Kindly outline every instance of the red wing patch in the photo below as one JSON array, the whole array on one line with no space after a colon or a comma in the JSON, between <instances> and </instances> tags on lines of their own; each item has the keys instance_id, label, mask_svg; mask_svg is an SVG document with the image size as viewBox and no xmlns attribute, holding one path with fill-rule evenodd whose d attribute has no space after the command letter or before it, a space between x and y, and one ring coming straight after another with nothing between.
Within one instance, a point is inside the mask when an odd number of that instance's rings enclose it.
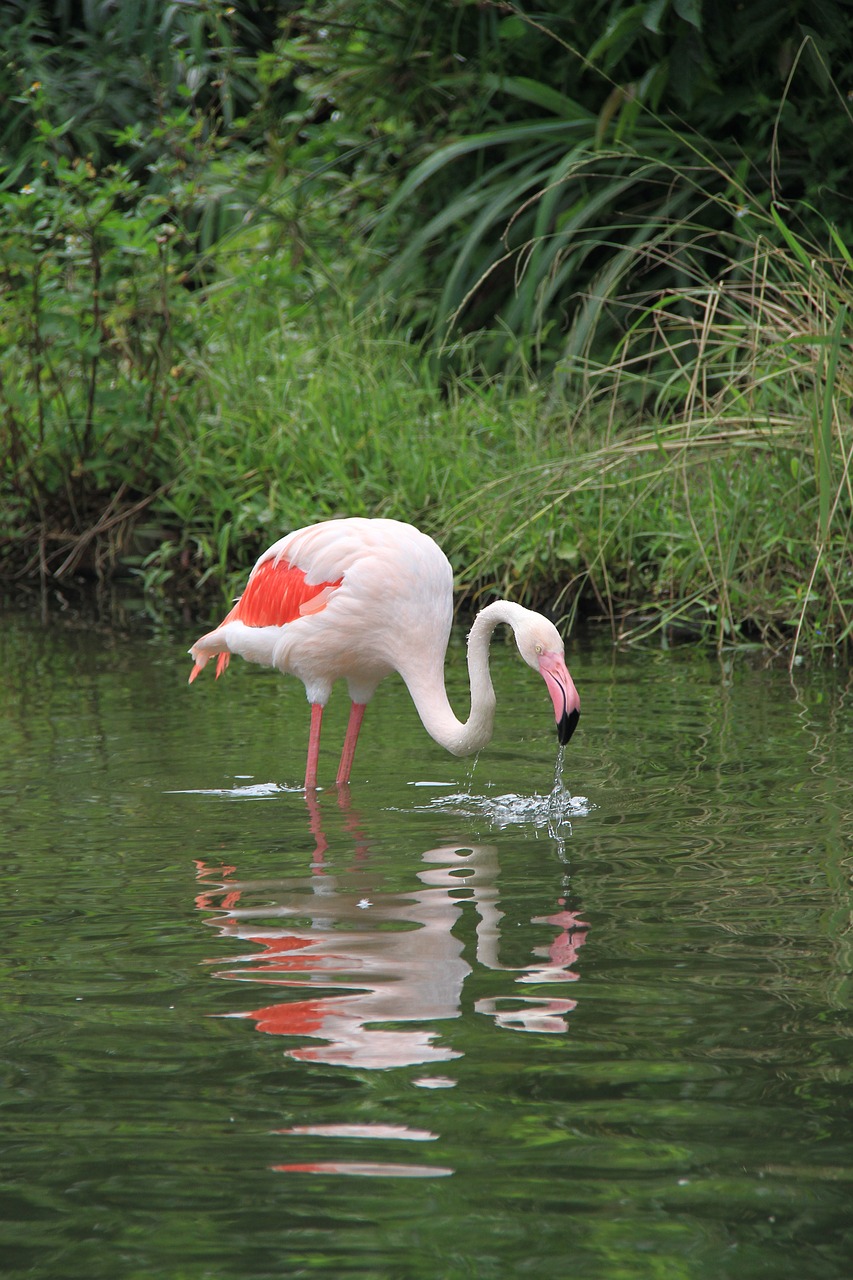
<instances>
[{"instance_id":1,"label":"red wing patch","mask_svg":"<svg viewBox=\"0 0 853 1280\"><path fill-rule=\"evenodd\" d=\"M256 1029L261 1032L280 1035L311 1035L321 1028L325 1019L329 1016L327 1001L322 998L310 1000L288 1002L253 1011L246 1015L256 1021Z\"/></svg>"},{"instance_id":2,"label":"red wing patch","mask_svg":"<svg viewBox=\"0 0 853 1280\"><path fill-rule=\"evenodd\" d=\"M262 561L253 572L242 596L223 622L238 620L251 627L282 626L308 613L317 612L324 607L329 595L343 581L307 584L304 571L282 559L277 561L271 559Z\"/></svg>"}]
</instances>

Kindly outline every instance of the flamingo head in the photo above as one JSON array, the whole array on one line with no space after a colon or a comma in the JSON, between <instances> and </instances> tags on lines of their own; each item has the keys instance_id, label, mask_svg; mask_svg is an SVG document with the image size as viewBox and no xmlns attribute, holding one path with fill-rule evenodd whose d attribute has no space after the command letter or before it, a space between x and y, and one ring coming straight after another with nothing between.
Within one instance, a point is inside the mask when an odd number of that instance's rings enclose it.
<instances>
[{"instance_id":1,"label":"flamingo head","mask_svg":"<svg viewBox=\"0 0 853 1280\"><path fill-rule=\"evenodd\" d=\"M554 625L539 614L530 612L525 627L516 629L516 639L520 653L529 666L540 673L546 684L553 703L557 726L558 740L562 746L568 743L577 726L580 713L580 703L578 694L571 676L566 666L563 641Z\"/></svg>"}]
</instances>

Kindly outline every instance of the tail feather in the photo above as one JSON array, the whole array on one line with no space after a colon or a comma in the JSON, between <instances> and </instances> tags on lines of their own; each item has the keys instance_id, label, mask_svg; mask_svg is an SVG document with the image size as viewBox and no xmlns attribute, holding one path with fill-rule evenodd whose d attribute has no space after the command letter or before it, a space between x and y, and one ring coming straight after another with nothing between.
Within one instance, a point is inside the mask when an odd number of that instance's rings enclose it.
<instances>
[{"instance_id":1,"label":"tail feather","mask_svg":"<svg viewBox=\"0 0 853 1280\"><path fill-rule=\"evenodd\" d=\"M189 683L193 683L206 665L210 658L217 655L216 670L216 679L220 676L228 666L231 654L224 639L221 635L221 627L199 639L191 648L189 652L195 663L189 677Z\"/></svg>"}]
</instances>

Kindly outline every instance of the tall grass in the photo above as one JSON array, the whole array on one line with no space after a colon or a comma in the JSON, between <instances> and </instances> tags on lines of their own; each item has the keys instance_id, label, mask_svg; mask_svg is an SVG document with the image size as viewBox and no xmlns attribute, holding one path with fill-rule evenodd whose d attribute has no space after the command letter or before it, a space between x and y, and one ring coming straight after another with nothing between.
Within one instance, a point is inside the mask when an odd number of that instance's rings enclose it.
<instances>
[{"instance_id":1,"label":"tall grass","mask_svg":"<svg viewBox=\"0 0 853 1280\"><path fill-rule=\"evenodd\" d=\"M771 94L762 108L773 138L770 180L756 200L744 186L751 150L723 150L661 106L671 73L729 129L727 96L690 87L667 49L698 48L699 9L661 6L630 6L585 57L521 14L467 6L479 38L495 25L493 55L441 85L460 94L392 194L418 113L383 120L391 132L373 155L376 49L349 40L343 62L322 15L281 48L282 66L263 59L247 82L239 13L219 2L184 19L197 34L223 26L212 62L199 42L176 62L173 105L146 143L127 108L134 85L120 81L118 133L104 133L106 167L84 140L96 117L64 118L63 47L41 38L41 20L11 25L9 148L0 233L0 575L49 579L132 567L147 588L189 599L207 587L233 594L258 551L288 527L349 512L413 519L444 542L457 566L461 600L501 593L569 615L582 608L607 618L615 638L642 640L688 630L721 646L757 639L798 653L851 648L853 604L851 461L851 256L842 232L828 224L820 248L804 240L779 200L785 129L811 127ZM241 146L244 128L254 140L288 60L307 68L310 102L323 109L285 164ZM414 44L400 45L396 10L382 46L380 82L401 88L387 68L418 63L416 101L432 103L436 87ZM330 84L361 111L364 139L346 116L324 124ZM824 45L805 35L785 83L788 98L796 67L823 66ZM386 267L374 273L377 238L362 253L363 218L379 209ZM852 117L839 93L833 125L820 145L832 156ZM456 320L480 329L443 350L411 335L458 330ZM807 193L830 181L812 158L791 184ZM559 88L549 78L556 50L577 73ZM350 300L369 274L376 284L372 302L357 313ZM584 87L598 57L604 78L588 102ZM738 74L730 42L710 42L726 52L719 71ZM752 63L750 21L740 31L740 58ZM234 116L230 95L252 102L251 120ZM612 79L630 47L630 80ZM770 48L785 14L763 25ZM164 67L180 47L165 30ZM813 228L821 217L800 199ZM257 198L247 219L247 183Z\"/></svg>"},{"instance_id":2,"label":"tall grass","mask_svg":"<svg viewBox=\"0 0 853 1280\"><path fill-rule=\"evenodd\" d=\"M775 246L759 232L712 277L698 244L693 258L680 247L683 264L692 262L692 276L683 288L634 307L635 317L614 359L603 366L589 359L584 369L584 400L576 418L598 423L595 445L577 449L559 465L544 464L494 484L490 496L495 519L486 535L491 557L503 547L529 547L532 579L562 581L558 598L566 609L591 593L621 639L638 639L675 628L704 633L720 647L754 638L788 649L791 663L801 650L849 649L853 627L853 424L853 354L849 334L850 263L845 252L819 253L793 238ZM461 507L482 506L482 495L471 495ZM514 510L511 523L498 513Z\"/></svg>"},{"instance_id":3,"label":"tall grass","mask_svg":"<svg viewBox=\"0 0 853 1280\"><path fill-rule=\"evenodd\" d=\"M121 297L98 292L98 304L117 324L94 326L94 281L126 280L119 264L137 223L122 218L115 237L66 266L67 241L53 259L22 242L33 193L20 193L20 229L7 241L23 255L5 295L3 329L32 360L4 363L1 390L8 438L0 513L0 569L62 577L83 567L134 569L147 590L197 604L200 590L234 595L259 551L290 527L341 514L389 515L415 521L443 542L457 568L459 600L473 602L498 592L569 617L579 610L606 618L616 639L656 641L679 631L725 646L759 639L790 654L849 651L853 632L853 454L850 258L833 229L822 252L793 235L777 209L717 258L687 223L663 229L644 253L677 254L681 284L676 291L601 300L602 308L619 307L626 336L610 361L595 361L595 334L560 376L541 382L519 361L513 376L484 377L464 342L454 351L454 376L442 379L434 355L374 308L356 313L340 296L322 302L283 255L269 252L259 232L247 232L213 288L183 295L153 238L147 255L152 271L149 295L170 299L169 347L146 365L123 340ZM58 390L94 385L98 376L89 455L82 449L86 413L68 412ZM30 278L49 286L51 330L38 329L25 306ZM72 306L79 294L84 333L99 339L77 349ZM132 379L141 403L116 395L119 376ZM158 415L147 413L141 398L149 385L158 389ZM59 504L69 486L79 514L71 524ZM50 356L49 381L36 377L43 350ZM83 519L81 488L95 521ZM784 227L775 244L764 233Z\"/></svg>"},{"instance_id":4,"label":"tall grass","mask_svg":"<svg viewBox=\"0 0 853 1280\"><path fill-rule=\"evenodd\" d=\"M536 386L461 376L443 385L428 354L389 327L379 312L353 314L343 303L329 310L313 306L296 307L260 272L210 300L203 351L189 377L205 390L197 415L183 414L183 436L174 440L172 480L137 533L140 548L135 567L148 587L190 593L213 585L233 595L259 552L285 531L314 521L344 515L386 516L413 521L444 540L447 514L475 487L516 471L542 448L556 465L563 443L545 432L541 418L543 394ZM458 550L467 558L479 544L479 523L469 521L471 535Z\"/></svg>"},{"instance_id":5,"label":"tall grass","mask_svg":"<svg viewBox=\"0 0 853 1280\"><path fill-rule=\"evenodd\" d=\"M459 602L477 603L499 592L570 619L579 611L606 619L617 641L658 643L675 635L704 638L719 647L757 642L797 655L849 650L853 626L853 483L851 479L853 367L847 329L847 267L843 257L801 257L758 236L734 264L710 278L700 253L687 287L639 306L617 357L604 366L587 359L581 384L475 378L473 371L442 384L428 355L375 314L290 306L271 278L256 272L206 308L206 337L193 380L206 388L204 404L177 445L171 484L153 507L144 533L156 543L137 565L147 585L193 595L206 587L234 595L259 550L290 527L341 514L386 515L415 521L439 539L455 562Z\"/></svg>"}]
</instances>

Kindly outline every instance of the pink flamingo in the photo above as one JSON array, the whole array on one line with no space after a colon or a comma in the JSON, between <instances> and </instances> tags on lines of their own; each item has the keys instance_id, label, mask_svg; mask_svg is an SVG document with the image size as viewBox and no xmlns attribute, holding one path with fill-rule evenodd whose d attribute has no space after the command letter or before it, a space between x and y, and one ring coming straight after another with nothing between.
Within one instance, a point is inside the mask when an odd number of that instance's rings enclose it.
<instances>
[{"instance_id":1,"label":"pink flamingo","mask_svg":"<svg viewBox=\"0 0 853 1280\"><path fill-rule=\"evenodd\" d=\"M493 602L477 614L468 636L468 666L471 689L470 717L463 723L454 715L444 687L444 662L453 616L453 574L449 561L435 542L411 525L388 519L347 518L315 524L288 534L265 551L254 566L242 595L217 628L201 637L189 651L195 662L190 683L215 654L217 678L227 666L232 653L301 678L312 709L304 789L316 790L322 714L335 680L346 679L352 705L336 782L348 783L365 708L382 678L396 670L404 679L426 731L452 754L463 756L480 750L492 737L495 696L489 673L488 652L491 634L498 623L509 623L524 662L542 675L553 702L559 741L568 743L580 715L579 697L565 663L563 641L553 624L541 615L509 601Z\"/></svg>"}]
</instances>

